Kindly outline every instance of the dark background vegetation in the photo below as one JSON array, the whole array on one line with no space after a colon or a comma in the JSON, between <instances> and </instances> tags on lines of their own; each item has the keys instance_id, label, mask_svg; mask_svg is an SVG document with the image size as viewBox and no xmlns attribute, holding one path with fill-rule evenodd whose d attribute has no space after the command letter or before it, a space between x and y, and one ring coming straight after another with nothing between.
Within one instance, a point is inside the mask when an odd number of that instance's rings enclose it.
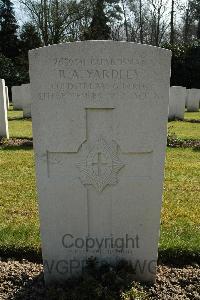
<instances>
[{"instance_id":1,"label":"dark background vegetation","mask_svg":"<svg viewBox=\"0 0 200 300\"><path fill-rule=\"evenodd\" d=\"M106 40L110 39L119 41L123 40L142 43L162 47L173 51L171 85L180 85L189 88L200 88L200 0L189 0L187 4L183 6L182 1L169 0L167 1L155 0L83 0L79 1L73 0L25 0L27 1L19 0L21 11L20 17L26 21L19 21L13 5L15 1L5 0L0 0L0 78L4 78L8 86L18 85L29 82L28 67L28 51L41 46L55 44L70 41L94 39L92 40L102 39Z\"/></svg>"}]
</instances>

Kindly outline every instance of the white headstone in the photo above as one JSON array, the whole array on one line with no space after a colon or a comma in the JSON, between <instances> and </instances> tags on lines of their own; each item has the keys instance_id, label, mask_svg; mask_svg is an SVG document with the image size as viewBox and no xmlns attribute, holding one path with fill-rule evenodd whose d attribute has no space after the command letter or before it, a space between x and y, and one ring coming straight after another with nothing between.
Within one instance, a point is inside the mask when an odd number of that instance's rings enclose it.
<instances>
[{"instance_id":1,"label":"white headstone","mask_svg":"<svg viewBox=\"0 0 200 300\"><path fill-rule=\"evenodd\" d=\"M186 92L186 88L179 86L172 86L170 89L169 109L169 118L170 120L177 119L184 119L185 108L186 102L186 98L187 94Z\"/></svg>"},{"instance_id":2,"label":"white headstone","mask_svg":"<svg viewBox=\"0 0 200 300\"><path fill-rule=\"evenodd\" d=\"M168 112L171 52L160 48L132 43L105 41L87 41L50 46L30 51L30 72L32 96L32 112L34 141L40 209L42 244L46 283L56 280L64 280L70 276L80 273L88 258L95 257L101 262L105 261L113 263L118 260L125 259L132 262L136 272L136 279L153 281L155 277L160 221Z\"/></svg>"},{"instance_id":3,"label":"white headstone","mask_svg":"<svg viewBox=\"0 0 200 300\"><path fill-rule=\"evenodd\" d=\"M186 103L185 108L187 108L188 98L190 89L186 89Z\"/></svg>"},{"instance_id":4,"label":"white headstone","mask_svg":"<svg viewBox=\"0 0 200 300\"><path fill-rule=\"evenodd\" d=\"M199 89L190 89L189 91L188 89L187 105L187 111L191 112L195 112L199 111L199 102L200 96Z\"/></svg>"},{"instance_id":5,"label":"white headstone","mask_svg":"<svg viewBox=\"0 0 200 300\"><path fill-rule=\"evenodd\" d=\"M5 86L6 98L7 105L7 109L9 109L9 104L10 106L9 99L9 95L8 88L9 87Z\"/></svg>"},{"instance_id":6,"label":"white headstone","mask_svg":"<svg viewBox=\"0 0 200 300\"><path fill-rule=\"evenodd\" d=\"M13 86L12 89L12 100L13 106L15 110L22 110L23 108L22 92L22 90L21 86Z\"/></svg>"},{"instance_id":7,"label":"white headstone","mask_svg":"<svg viewBox=\"0 0 200 300\"><path fill-rule=\"evenodd\" d=\"M21 86L22 92L22 101L23 113L23 117L26 118L30 118L31 116L31 97L30 88L30 84L24 84Z\"/></svg>"},{"instance_id":8,"label":"white headstone","mask_svg":"<svg viewBox=\"0 0 200 300\"><path fill-rule=\"evenodd\" d=\"M8 125L7 108L6 98L5 85L5 81L4 79L0 79L0 137L10 138L9 137Z\"/></svg>"}]
</instances>

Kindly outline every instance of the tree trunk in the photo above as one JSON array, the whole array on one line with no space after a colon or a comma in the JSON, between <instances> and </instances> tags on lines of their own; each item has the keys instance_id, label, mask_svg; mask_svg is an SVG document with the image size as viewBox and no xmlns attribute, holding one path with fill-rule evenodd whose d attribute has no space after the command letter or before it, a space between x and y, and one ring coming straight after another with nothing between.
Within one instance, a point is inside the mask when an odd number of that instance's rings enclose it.
<instances>
[{"instance_id":1,"label":"tree trunk","mask_svg":"<svg viewBox=\"0 0 200 300\"><path fill-rule=\"evenodd\" d=\"M124 17L124 22L126 37L127 42L129 40L128 35L128 26L127 21L126 10L124 2L124 0L120 1L122 2L122 5Z\"/></svg>"},{"instance_id":2,"label":"tree trunk","mask_svg":"<svg viewBox=\"0 0 200 300\"><path fill-rule=\"evenodd\" d=\"M174 43L174 0L172 0L171 11L171 22L170 27L171 25L170 39L170 43L173 47Z\"/></svg>"},{"instance_id":3,"label":"tree trunk","mask_svg":"<svg viewBox=\"0 0 200 300\"><path fill-rule=\"evenodd\" d=\"M161 7L158 7L158 15L157 20L156 31L156 35L155 42L156 46L159 46L159 42L160 28L160 21L161 15L160 17L161 11Z\"/></svg>"},{"instance_id":4,"label":"tree trunk","mask_svg":"<svg viewBox=\"0 0 200 300\"><path fill-rule=\"evenodd\" d=\"M140 0L140 41L143 45L143 39L144 41L143 34L143 26L142 11L142 0Z\"/></svg>"},{"instance_id":5,"label":"tree trunk","mask_svg":"<svg viewBox=\"0 0 200 300\"><path fill-rule=\"evenodd\" d=\"M41 0L42 7L43 21L43 38L45 46L47 46L49 44L48 33L48 13L47 0Z\"/></svg>"},{"instance_id":6,"label":"tree trunk","mask_svg":"<svg viewBox=\"0 0 200 300\"><path fill-rule=\"evenodd\" d=\"M200 39L200 17L198 20L197 34L197 39Z\"/></svg>"}]
</instances>

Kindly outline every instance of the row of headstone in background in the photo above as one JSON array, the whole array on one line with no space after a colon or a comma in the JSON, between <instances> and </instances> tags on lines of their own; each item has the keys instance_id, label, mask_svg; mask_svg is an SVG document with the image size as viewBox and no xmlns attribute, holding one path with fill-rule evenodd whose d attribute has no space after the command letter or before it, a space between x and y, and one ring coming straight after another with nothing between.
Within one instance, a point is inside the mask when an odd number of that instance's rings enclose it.
<instances>
[{"instance_id":1,"label":"row of headstone in background","mask_svg":"<svg viewBox=\"0 0 200 300\"><path fill-rule=\"evenodd\" d=\"M23 117L26 118L30 118L31 116L31 97L30 88L30 84L23 84L20 86L13 86L12 89L12 99L14 110L23 110Z\"/></svg>"},{"instance_id":2,"label":"row of headstone in background","mask_svg":"<svg viewBox=\"0 0 200 300\"><path fill-rule=\"evenodd\" d=\"M7 90L5 85L5 81L4 79L0 79L0 138L5 137L5 138L9 138L8 123L8 117L7 113L8 105Z\"/></svg>"},{"instance_id":3,"label":"row of headstone in background","mask_svg":"<svg viewBox=\"0 0 200 300\"><path fill-rule=\"evenodd\" d=\"M184 119L184 118L185 109L186 107L188 112L195 112L199 111L200 101L200 89L186 89L185 87L179 86L174 86L170 87L169 110L169 117L168 115L169 120L178 119Z\"/></svg>"}]
</instances>

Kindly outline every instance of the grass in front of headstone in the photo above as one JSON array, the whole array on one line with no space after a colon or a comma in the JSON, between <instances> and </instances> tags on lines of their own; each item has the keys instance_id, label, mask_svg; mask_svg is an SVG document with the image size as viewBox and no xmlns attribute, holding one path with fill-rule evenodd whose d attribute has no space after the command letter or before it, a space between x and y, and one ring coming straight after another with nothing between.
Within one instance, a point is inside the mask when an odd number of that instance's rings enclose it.
<instances>
[{"instance_id":1,"label":"grass in front of headstone","mask_svg":"<svg viewBox=\"0 0 200 300\"><path fill-rule=\"evenodd\" d=\"M185 149L173 149L167 148L167 154L164 191L164 199L162 213L162 218L160 246L160 250L167 252L183 254L183 253L194 254L200 253L200 236L199 232L200 228L200 221L199 217L200 213L200 172L199 174L200 166L200 151L187 148Z\"/></svg>"},{"instance_id":2,"label":"grass in front of headstone","mask_svg":"<svg viewBox=\"0 0 200 300\"><path fill-rule=\"evenodd\" d=\"M32 138L32 124L31 119L23 119L23 112L21 111L14 111L12 107L8 110L9 130L10 138Z\"/></svg>"},{"instance_id":3,"label":"grass in front of headstone","mask_svg":"<svg viewBox=\"0 0 200 300\"><path fill-rule=\"evenodd\" d=\"M23 250L25 251L33 250L37 252L40 244L39 233L38 211L37 206L36 195L33 152L32 148L14 147L7 147L5 148L0 148L0 249L4 254L4 251L13 252L19 252Z\"/></svg>"}]
</instances>

